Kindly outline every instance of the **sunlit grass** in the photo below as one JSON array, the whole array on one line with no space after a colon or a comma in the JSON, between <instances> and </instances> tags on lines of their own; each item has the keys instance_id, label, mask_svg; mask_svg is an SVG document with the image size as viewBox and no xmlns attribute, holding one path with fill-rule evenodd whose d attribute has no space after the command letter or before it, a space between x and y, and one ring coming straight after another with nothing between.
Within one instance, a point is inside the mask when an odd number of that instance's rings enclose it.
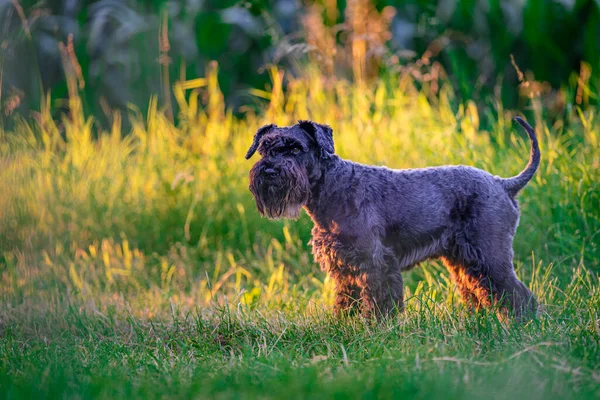
<instances>
[{"instance_id":1,"label":"sunlit grass","mask_svg":"<svg viewBox=\"0 0 600 400\"><path fill-rule=\"evenodd\" d=\"M280 71L272 70L273 91L253 93L265 104L265 114L238 119L226 110L214 75L174 87L182 114L176 127L161 113L154 99L145 118L132 110L132 131L122 133L118 115L110 132L97 132L92 118L76 113L58 124L50 118L49 105L33 120L19 123L13 131L0 131L0 392L13 397L81 393L83 397L187 395L262 396L345 395L484 396L489 388L492 397L598 396L600 381L598 261L600 257L600 124L596 110L579 111L551 125L542 119L539 105L533 100L529 119L538 131L543 159L541 168L520 197L522 217L514 246L517 273L546 307L539 320L517 327L501 324L493 314L467 314L441 264L431 261L407 275L407 313L378 327L360 319L338 321L332 318L333 284L313 263L308 245L311 223L305 214L297 221L270 221L259 217L247 186L250 163L243 157L257 128L266 122L286 125L307 118L332 125L338 154L356 161L398 168L467 163L504 177L516 174L526 165L529 151L525 135L511 123L512 113L496 106L497 121L491 132L480 129L479 112L473 104L457 105L449 87L443 87L437 99L428 98L409 82L388 78L373 87L319 79L317 75L290 83L288 92L283 93Z\"/></svg>"}]
</instances>

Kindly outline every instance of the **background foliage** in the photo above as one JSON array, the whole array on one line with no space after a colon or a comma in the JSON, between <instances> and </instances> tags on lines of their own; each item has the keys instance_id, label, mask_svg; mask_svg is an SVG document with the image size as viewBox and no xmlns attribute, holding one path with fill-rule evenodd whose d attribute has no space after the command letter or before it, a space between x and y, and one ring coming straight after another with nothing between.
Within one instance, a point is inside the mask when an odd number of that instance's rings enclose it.
<instances>
[{"instance_id":1,"label":"background foliage","mask_svg":"<svg viewBox=\"0 0 600 400\"><path fill-rule=\"evenodd\" d=\"M25 114L30 110L40 110L40 94L50 91L55 102L54 113L64 109L67 90L60 47L72 35L83 87L83 106L101 121L108 122L113 109L125 111L130 102L145 111L150 94L160 94L160 104L168 110L177 106L168 88L173 82L205 75L210 60L217 61L220 67L219 83L228 105L237 113L260 108L257 98L249 94L249 88L269 89L268 65L279 65L297 76L302 75L307 59L314 60L324 74L357 80L377 78L381 73L401 70L416 76L435 92L439 79L449 79L461 100L473 99L483 105L491 93L501 98L506 107L523 106L523 98L538 92L544 96L548 112L555 117L573 105L596 102L600 61L600 14L598 0L552 0L503 1L471 0L394 1L386 0L317 1L281 0L224 1L182 0L158 1L76 0L0 0L1 37L0 64L2 72L0 103L5 117L17 110ZM520 77L511 64L511 53L525 75ZM357 67L359 58L365 60L362 68Z\"/></svg>"}]
</instances>

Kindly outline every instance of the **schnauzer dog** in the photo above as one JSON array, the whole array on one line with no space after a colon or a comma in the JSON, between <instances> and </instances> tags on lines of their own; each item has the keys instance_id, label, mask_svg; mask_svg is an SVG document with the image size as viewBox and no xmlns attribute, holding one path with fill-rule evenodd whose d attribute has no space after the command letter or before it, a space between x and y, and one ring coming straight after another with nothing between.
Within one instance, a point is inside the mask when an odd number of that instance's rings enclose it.
<instances>
[{"instance_id":1,"label":"schnauzer dog","mask_svg":"<svg viewBox=\"0 0 600 400\"><path fill-rule=\"evenodd\" d=\"M400 170L365 165L342 159L335 154L331 127L310 121L302 121L291 127L264 126L258 130L246 155L247 160L258 150L262 157L250 170L250 190L255 198L259 213L270 218L297 218L302 206L314 222L311 242L315 261L336 281L336 313L352 312L360 308L365 316L378 318L403 308L403 281L401 273L430 258L440 258L448 269L463 299L471 309L496 306L502 315L512 314L518 318L535 314L537 302L530 290L517 278L513 266L513 240L519 220L519 211L516 196L532 178L540 163L540 154L535 130L518 116L516 120L527 131L531 144L530 162L518 176L502 178L469 166L447 166Z\"/></svg>"}]
</instances>

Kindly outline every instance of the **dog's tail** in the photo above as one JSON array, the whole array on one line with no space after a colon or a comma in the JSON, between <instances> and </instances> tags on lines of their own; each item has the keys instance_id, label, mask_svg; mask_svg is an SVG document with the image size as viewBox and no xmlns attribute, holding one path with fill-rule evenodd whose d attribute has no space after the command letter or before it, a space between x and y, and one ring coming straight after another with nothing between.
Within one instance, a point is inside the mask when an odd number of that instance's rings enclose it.
<instances>
[{"instance_id":1,"label":"dog's tail","mask_svg":"<svg viewBox=\"0 0 600 400\"><path fill-rule=\"evenodd\" d=\"M529 162L525 169L518 175L511 178L507 178L502 181L504 188L511 197L515 197L521 189L523 189L532 178L536 171L540 163L540 152L537 138L534 129L524 120L520 117L515 117L514 120L520 124L525 130L530 138L531 148Z\"/></svg>"}]
</instances>

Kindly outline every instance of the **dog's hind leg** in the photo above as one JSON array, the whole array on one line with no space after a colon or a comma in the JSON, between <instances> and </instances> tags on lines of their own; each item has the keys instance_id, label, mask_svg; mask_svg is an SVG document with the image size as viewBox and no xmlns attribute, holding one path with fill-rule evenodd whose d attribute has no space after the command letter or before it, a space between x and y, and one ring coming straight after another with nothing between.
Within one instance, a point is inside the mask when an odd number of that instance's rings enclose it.
<instances>
[{"instance_id":1,"label":"dog's hind leg","mask_svg":"<svg viewBox=\"0 0 600 400\"><path fill-rule=\"evenodd\" d=\"M467 268L457 262L444 257L442 260L450 273L451 277L457 288L463 301L470 310L478 310L485 305L481 303L477 294L476 293L479 284L479 280L466 273Z\"/></svg>"},{"instance_id":2,"label":"dog's hind leg","mask_svg":"<svg viewBox=\"0 0 600 400\"><path fill-rule=\"evenodd\" d=\"M451 273L465 301L474 305L475 309L486 307L497 306L503 317L512 314L519 319L536 308L536 301L529 289L517 278L512 264L513 252L512 245L519 217L517 204L501 192L493 196L472 196L463 202L458 202L453 215L455 224L454 232L448 239L443 256L444 261Z\"/></svg>"},{"instance_id":3,"label":"dog's hind leg","mask_svg":"<svg viewBox=\"0 0 600 400\"><path fill-rule=\"evenodd\" d=\"M512 264L506 263L490 265L488 277L489 283L497 305L499 306L504 313L511 313L516 319L523 320L534 317L537 310L537 301L531 291L516 277Z\"/></svg>"},{"instance_id":4,"label":"dog's hind leg","mask_svg":"<svg viewBox=\"0 0 600 400\"><path fill-rule=\"evenodd\" d=\"M494 305L498 307L503 318L511 314L519 320L534 315L537 308L537 302L530 290L517 278L511 264L505 263L493 264L482 264L480 259L468 261L444 256L444 262L451 274L466 304L476 310L484 307L489 309Z\"/></svg>"},{"instance_id":5,"label":"dog's hind leg","mask_svg":"<svg viewBox=\"0 0 600 400\"><path fill-rule=\"evenodd\" d=\"M534 316L537 309L537 302L533 294L516 276L513 264L513 241L518 221L518 213L516 209L511 209L506 206L503 218L498 218L498 212L483 217L487 223L477 225L475 231L474 242L478 244L479 251L477 257L475 272L483 274L481 282L489 287L495 303L501 310L505 315L511 313L516 319L526 319Z\"/></svg>"}]
</instances>

